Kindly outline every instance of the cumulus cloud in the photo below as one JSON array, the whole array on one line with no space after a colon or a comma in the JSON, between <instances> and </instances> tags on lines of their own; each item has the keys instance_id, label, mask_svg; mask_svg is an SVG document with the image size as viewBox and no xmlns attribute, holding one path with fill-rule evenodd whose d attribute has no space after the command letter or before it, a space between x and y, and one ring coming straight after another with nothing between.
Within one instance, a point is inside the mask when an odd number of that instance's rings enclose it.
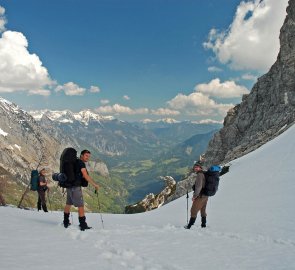
<instances>
[{"instance_id":1,"label":"cumulus cloud","mask_svg":"<svg viewBox=\"0 0 295 270\"><path fill-rule=\"evenodd\" d=\"M99 93L100 92L100 88L96 86L91 86L89 90L91 93Z\"/></svg>"},{"instance_id":2,"label":"cumulus cloud","mask_svg":"<svg viewBox=\"0 0 295 270\"><path fill-rule=\"evenodd\" d=\"M200 92L195 92L188 95L179 94L171 100L167 102L169 107L175 109L179 111L183 114L186 115L204 117L212 117L223 118L228 110L234 106L233 104L221 104L216 102L208 96Z\"/></svg>"},{"instance_id":3,"label":"cumulus cloud","mask_svg":"<svg viewBox=\"0 0 295 270\"><path fill-rule=\"evenodd\" d=\"M159 108L155 110L151 110L151 114L155 115L168 116L175 115L173 116L178 115L181 113L179 111L173 110L166 108Z\"/></svg>"},{"instance_id":4,"label":"cumulus cloud","mask_svg":"<svg viewBox=\"0 0 295 270\"><path fill-rule=\"evenodd\" d=\"M22 33L14 31L5 31L5 25L7 22L5 15L5 9L0 6L0 33L3 32L0 38L0 93L9 93L22 91L26 92L30 95L38 95L49 96L51 93L51 89L57 85L55 81L51 79L47 69L43 65L37 54L31 54L28 50L28 40ZM64 91L66 95L83 95L86 90L71 82L62 85L56 87L56 91ZM90 92L100 92L99 88L91 85Z\"/></svg>"},{"instance_id":5,"label":"cumulus cloud","mask_svg":"<svg viewBox=\"0 0 295 270\"><path fill-rule=\"evenodd\" d=\"M123 99L128 100L130 100L130 97L128 95L124 95L123 98Z\"/></svg>"},{"instance_id":6,"label":"cumulus cloud","mask_svg":"<svg viewBox=\"0 0 295 270\"><path fill-rule=\"evenodd\" d=\"M241 70L256 70L262 72L266 72L275 61L279 50L279 31L286 16L286 8L289 0L252 0L247 2L243 1L239 4L232 23L227 30L223 31L212 29L209 34L208 41L203 44L204 47L213 51L221 63L228 64L232 69Z\"/></svg>"},{"instance_id":7,"label":"cumulus cloud","mask_svg":"<svg viewBox=\"0 0 295 270\"><path fill-rule=\"evenodd\" d=\"M115 105L109 106L111 105L98 107L95 111L102 114L117 114L115 115L124 114L130 115L143 114L147 114L149 113L149 109L145 108L132 109L132 108L118 104L113 104Z\"/></svg>"},{"instance_id":8,"label":"cumulus cloud","mask_svg":"<svg viewBox=\"0 0 295 270\"><path fill-rule=\"evenodd\" d=\"M5 15L5 10L1 5L0 7L0 33L5 31L5 25L7 22Z\"/></svg>"},{"instance_id":9,"label":"cumulus cloud","mask_svg":"<svg viewBox=\"0 0 295 270\"><path fill-rule=\"evenodd\" d=\"M72 82L68 82L63 85L60 85L56 87L55 91L58 92L62 91L68 96L77 96L75 95L81 96L85 94L86 90L87 89L83 88Z\"/></svg>"},{"instance_id":10,"label":"cumulus cloud","mask_svg":"<svg viewBox=\"0 0 295 270\"><path fill-rule=\"evenodd\" d=\"M29 94L40 94L44 95L45 91L48 95L49 93L48 87L53 85L55 82L51 80L47 70L42 64L39 58L36 54L30 54L28 50L28 42L25 36L21 32L5 31L0 39L0 92L7 92L26 91L31 93Z\"/></svg>"},{"instance_id":11,"label":"cumulus cloud","mask_svg":"<svg viewBox=\"0 0 295 270\"><path fill-rule=\"evenodd\" d=\"M216 118L220 119L224 117L229 109L233 107L233 104L226 104L218 103L212 99L207 95L200 92L195 92L188 95L179 94L171 100L167 102L168 105L171 109L179 111L181 114L191 116L205 117Z\"/></svg>"},{"instance_id":12,"label":"cumulus cloud","mask_svg":"<svg viewBox=\"0 0 295 270\"><path fill-rule=\"evenodd\" d=\"M221 84L220 79L216 78L207 84L199 84L195 87L195 91L197 91L204 94L212 97L223 98L235 98L240 97L244 94L248 94L249 92L247 88L243 86L238 85L233 81L226 81L222 83Z\"/></svg>"}]
</instances>

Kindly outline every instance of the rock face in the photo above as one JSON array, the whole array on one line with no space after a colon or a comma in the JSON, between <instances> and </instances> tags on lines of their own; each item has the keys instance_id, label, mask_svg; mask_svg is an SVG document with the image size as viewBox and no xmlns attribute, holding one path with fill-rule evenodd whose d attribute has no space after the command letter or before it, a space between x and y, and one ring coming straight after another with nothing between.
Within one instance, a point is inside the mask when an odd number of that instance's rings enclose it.
<instances>
[{"instance_id":1,"label":"rock face","mask_svg":"<svg viewBox=\"0 0 295 270\"><path fill-rule=\"evenodd\" d=\"M4 99L0 98L0 121L1 125L0 130L0 166L12 175L16 177L20 182L24 184L28 183L30 176L30 170L43 167L49 167L56 170L58 167L57 161L59 160L57 156L60 146L59 142L44 131L29 114L22 110L17 106Z\"/></svg>"},{"instance_id":2,"label":"rock face","mask_svg":"<svg viewBox=\"0 0 295 270\"><path fill-rule=\"evenodd\" d=\"M89 161L87 165L87 169L91 172L99 172L102 176L107 177L109 177L109 172L108 168L104 162L100 161Z\"/></svg>"},{"instance_id":3,"label":"rock face","mask_svg":"<svg viewBox=\"0 0 295 270\"><path fill-rule=\"evenodd\" d=\"M140 201L135 204L126 206L125 208L125 212L126 214L130 214L144 212L152 210L158 208L164 204L171 195L175 193L176 186L176 182L173 178L169 176L162 177L166 184L166 186L163 190L163 191L156 195L152 193L148 194L144 199Z\"/></svg>"},{"instance_id":4,"label":"rock face","mask_svg":"<svg viewBox=\"0 0 295 270\"><path fill-rule=\"evenodd\" d=\"M280 32L280 51L278 55L277 60L268 73L259 78L249 95L243 97L242 102L228 112L224 120L224 127L218 132L214 136L210 142L206 154L206 165L225 163L252 151L281 133L294 123L295 117L295 0L290 0L287 10L287 16Z\"/></svg>"}]
</instances>

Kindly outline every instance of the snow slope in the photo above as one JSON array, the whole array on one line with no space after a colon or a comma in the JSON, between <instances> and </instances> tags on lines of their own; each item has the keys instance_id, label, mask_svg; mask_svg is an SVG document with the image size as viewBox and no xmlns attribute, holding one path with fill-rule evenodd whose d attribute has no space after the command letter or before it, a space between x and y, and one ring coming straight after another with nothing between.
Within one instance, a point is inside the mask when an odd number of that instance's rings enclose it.
<instances>
[{"instance_id":1,"label":"snow slope","mask_svg":"<svg viewBox=\"0 0 295 270\"><path fill-rule=\"evenodd\" d=\"M218 193L208 201L208 227L204 229L200 227L200 218L191 230L186 230L182 227L186 222L186 200L185 196L159 209L145 213L133 215L123 215L103 214L104 230L99 214L87 214L87 222L95 229L83 232L78 230L76 213L73 217L74 225L65 230L61 224L63 214L59 212L41 213L0 206L0 269L88 269L146 269L161 270L188 269L225 270L250 269L295 269L295 217L294 213L295 195L295 125L280 136L253 152L232 162L230 172L222 177Z\"/></svg>"}]
</instances>

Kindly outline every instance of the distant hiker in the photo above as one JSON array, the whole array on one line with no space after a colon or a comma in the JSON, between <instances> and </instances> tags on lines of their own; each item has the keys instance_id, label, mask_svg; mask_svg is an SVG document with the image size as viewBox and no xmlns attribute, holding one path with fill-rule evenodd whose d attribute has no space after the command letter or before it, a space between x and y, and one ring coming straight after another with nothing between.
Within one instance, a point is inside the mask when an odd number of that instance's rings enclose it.
<instances>
[{"instance_id":1,"label":"distant hiker","mask_svg":"<svg viewBox=\"0 0 295 270\"><path fill-rule=\"evenodd\" d=\"M46 204L46 200L45 195L46 191L49 191L49 189L47 185L47 180L45 179L45 175L46 171L44 167L39 173L38 182L38 201L37 205L38 211L41 210L41 205L44 212L48 212Z\"/></svg>"},{"instance_id":2,"label":"distant hiker","mask_svg":"<svg viewBox=\"0 0 295 270\"><path fill-rule=\"evenodd\" d=\"M97 190L99 189L99 185L95 183L93 179L89 175L85 163L89 161L91 154L89 150L83 150L80 155L80 159L74 160L74 162L75 174L74 181L71 182L71 186L66 186L67 196L66 205L64 209L64 219L63 223L65 228L71 225L69 219L71 207L73 205L78 208L79 222L80 229L83 231L92 228L87 225L86 220L84 209L84 202L83 197L82 190L81 186L85 186L89 183ZM61 159L61 164L63 157L68 157L73 160L75 158L77 151L72 148L68 148L64 150ZM72 167L70 166L70 162L65 159L65 163L61 165L61 172L67 174L67 170ZM70 156L74 154L73 159ZM86 179L86 185L84 184Z\"/></svg>"},{"instance_id":3,"label":"distant hiker","mask_svg":"<svg viewBox=\"0 0 295 270\"><path fill-rule=\"evenodd\" d=\"M191 216L189 222L185 227L186 229L190 229L192 225L194 225L195 222L199 211L201 212L201 227L206 227L206 218L207 214L206 213L206 209L208 198L209 197L202 194L202 190L205 186L205 177L203 172L201 163L196 163L193 167L193 169L195 176L194 193L192 198L193 204L192 202L191 212Z\"/></svg>"}]
</instances>

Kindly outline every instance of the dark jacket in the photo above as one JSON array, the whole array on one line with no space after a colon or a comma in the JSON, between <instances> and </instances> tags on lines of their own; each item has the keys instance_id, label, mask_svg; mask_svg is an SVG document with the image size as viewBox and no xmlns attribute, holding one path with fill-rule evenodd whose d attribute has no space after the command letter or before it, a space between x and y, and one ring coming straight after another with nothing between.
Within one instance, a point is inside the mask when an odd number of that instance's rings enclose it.
<instances>
[{"instance_id":1,"label":"dark jacket","mask_svg":"<svg viewBox=\"0 0 295 270\"><path fill-rule=\"evenodd\" d=\"M47 189L47 185L45 185L41 186L40 183L46 183L46 181L45 176L41 175L39 175L38 182L38 190L41 191L46 191Z\"/></svg>"}]
</instances>

